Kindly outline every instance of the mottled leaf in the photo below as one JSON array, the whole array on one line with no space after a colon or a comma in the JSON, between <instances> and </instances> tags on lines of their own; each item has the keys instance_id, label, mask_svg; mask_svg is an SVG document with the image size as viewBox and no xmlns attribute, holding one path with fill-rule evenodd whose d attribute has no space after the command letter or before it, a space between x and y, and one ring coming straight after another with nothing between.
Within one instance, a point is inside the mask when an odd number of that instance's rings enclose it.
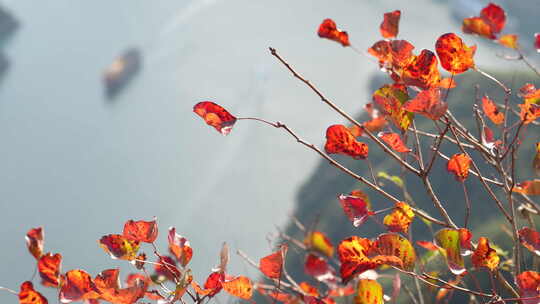
<instances>
[{"instance_id":1,"label":"mottled leaf","mask_svg":"<svg viewBox=\"0 0 540 304\"><path fill-rule=\"evenodd\" d=\"M389 116L394 124L401 130L403 131L407 130L412 121L414 114L406 111L403 106L409 99L406 87L401 85L394 84L392 85L385 85L373 93L372 100L373 98L374 103L380 110L383 114Z\"/></svg>"},{"instance_id":2,"label":"mottled leaf","mask_svg":"<svg viewBox=\"0 0 540 304\"><path fill-rule=\"evenodd\" d=\"M307 234L304 240L304 243L309 250L313 250L332 258L334 251L334 247L331 242L329 238L323 233L319 231L314 231Z\"/></svg>"},{"instance_id":3,"label":"mottled leaf","mask_svg":"<svg viewBox=\"0 0 540 304\"><path fill-rule=\"evenodd\" d=\"M484 96L482 99L482 107L483 111L488 118L495 124L498 125L504 122L504 113L500 111L494 101L491 100L488 96Z\"/></svg>"},{"instance_id":4,"label":"mottled leaf","mask_svg":"<svg viewBox=\"0 0 540 304\"><path fill-rule=\"evenodd\" d=\"M334 41L340 43L343 47L350 46L349 38L347 32L342 30L338 29L336 23L331 19L324 19L320 25L317 32L319 37L329 39Z\"/></svg>"},{"instance_id":5,"label":"mottled leaf","mask_svg":"<svg viewBox=\"0 0 540 304\"><path fill-rule=\"evenodd\" d=\"M519 48L518 39L519 38L518 35L514 34L508 34L500 37L498 41L500 44L506 47L513 49L517 49Z\"/></svg>"},{"instance_id":6,"label":"mottled leaf","mask_svg":"<svg viewBox=\"0 0 540 304\"><path fill-rule=\"evenodd\" d=\"M153 243L156 239L158 235L158 227L155 219L151 221L142 221L144 220L137 221L129 220L125 223L123 233L124 237L131 240L140 242Z\"/></svg>"},{"instance_id":7,"label":"mottled leaf","mask_svg":"<svg viewBox=\"0 0 540 304\"><path fill-rule=\"evenodd\" d=\"M288 249L287 245L281 245L279 250L267 256L260 259L259 264L259 268L263 274L270 278L277 279L281 277L284 258Z\"/></svg>"},{"instance_id":8,"label":"mottled leaf","mask_svg":"<svg viewBox=\"0 0 540 304\"><path fill-rule=\"evenodd\" d=\"M191 246L189 241L184 237L176 233L176 229L170 226L168 236L168 242L169 250L184 268L189 263L192 258L193 254L193 250Z\"/></svg>"},{"instance_id":9,"label":"mottled leaf","mask_svg":"<svg viewBox=\"0 0 540 304\"><path fill-rule=\"evenodd\" d=\"M453 33L448 33L439 37L436 43L436 51L439 58L444 69L453 74L459 74L464 72L471 68L474 68L474 62L473 57L476 50L476 46L469 47L464 43L460 37Z\"/></svg>"},{"instance_id":10,"label":"mottled leaf","mask_svg":"<svg viewBox=\"0 0 540 304\"><path fill-rule=\"evenodd\" d=\"M440 88L431 88L427 90L424 90L417 94L415 98L410 100L403 105L403 109L407 111L423 115L433 120L437 120L445 114L448 108L448 104L440 99Z\"/></svg>"},{"instance_id":11,"label":"mottled leaf","mask_svg":"<svg viewBox=\"0 0 540 304\"><path fill-rule=\"evenodd\" d=\"M519 290L520 296L524 298L528 298L530 299L521 300L521 304L538 304L540 295L540 273L533 271L526 271L517 275L516 280Z\"/></svg>"},{"instance_id":12,"label":"mottled leaf","mask_svg":"<svg viewBox=\"0 0 540 304\"><path fill-rule=\"evenodd\" d=\"M44 235L43 228L41 227L36 227L38 228L33 228L28 231L25 237L27 248L34 258L39 259L43 253L44 241Z\"/></svg>"},{"instance_id":13,"label":"mottled leaf","mask_svg":"<svg viewBox=\"0 0 540 304\"><path fill-rule=\"evenodd\" d=\"M251 299L253 292L253 285L250 279L244 276L239 276L231 280L226 281L222 283L223 288L227 293L245 300Z\"/></svg>"},{"instance_id":14,"label":"mottled leaf","mask_svg":"<svg viewBox=\"0 0 540 304\"><path fill-rule=\"evenodd\" d=\"M19 304L48 304L48 300L40 293L34 289L32 282L28 281L26 281L21 284L19 294L18 292Z\"/></svg>"},{"instance_id":15,"label":"mottled leaf","mask_svg":"<svg viewBox=\"0 0 540 304\"><path fill-rule=\"evenodd\" d=\"M389 214L384 217L383 224L387 227L389 231L394 232L399 232L408 233L409 226L412 222L414 217L414 213L410 206L404 202L396 202L393 212Z\"/></svg>"},{"instance_id":16,"label":"mottled leaf","mask_svg":"<svg viewBox=\"0 0 540 304\"><path fill-rule=\"evenodd\" d=\"M379 139L380 138L396 152L405 153L412 151L411 149L406 146L402 140L400 135L396 133L392 132L380 132L378 135Z\"/></svg>"},{"instance_id":17,"label":"mottled leaf","mask_svg":"<svg viewBox=\"0 0 540 304\"><path fill-rule=\"evenodd\" d=\"M463 228L457 229L446 228L438 231L435 235L435 242L442 250L446 259L449 268L454 275L460 275L465 273L466 271L462 254L463 253L470 248L470 239L471 235L469 231Z\"/></svg>"},{"instance_id":18,"label":"mottled leaf","mask_svg":"<svg viewBox=\"0 0 540 304\"><path fill-rule=\"evenodd\" d=\"M414 267L416 260L416 253L414 248L409 240L398 234L392 233L386 233L378 236L374 244L376 249L380 255L390 256L394 256L400 259L405 270L412 271Z\"/></svg>"},{"instance_id":19,"label":"mottled leaf","mask_svg":"<svg viewBox=\"0 0 540 304\"><path fill-rule=\"evenodd\" d=\"M411 60L409 64L405 66L402 72L401 77L404 83L409 86L415 86L424 89L428 89L432 87L437 87L440 81L440 76L438 68L438 60L434 53L428 50L424 49L421 53L412 60Z\"/></svg>"},{"instance_id":20,"label":"mottled leaf","mask_svg":"<svg viewBox=\"0 0 540 304\"><path fill-rule=\"evenodd\" d=\"M65 275L65 279L62 283L59 293L59 299L61 303L69 303L73 302L99 298L99 294L95 285L91 277L88 273L83 270L76 269L68 271Z\"/></svg>"},{"instance_id":21,"label":"mottled leaf","mask_svg":"<svg viewBox=\"0 0 540 304\"><path fill-rule=\"evenodd\" d=\"M348 195L340 194L338 198L343 209L345 213L349 219L353 224L353 226L358 227L366 221L368 217L374 214L371 210L370 202L368 196L364 193L358 190L355 190Z\"/></svg>"},{"instance_id":22,"label":"mottled leaf","mask_svg":"<svg viewBox=\"0 0 540 304\"><path fill-rule=\"evenodd\" d=\"M138 241L129 240L122 235L114 234L110 234L102 237L99 241L100 245L106 252L110 254L111 258L115 259L130 260L135 260L140 244Z\"/></svg>"},{"instance_id":23,"label":"mottled leaf","mask_svg":"<svg viewBox=\"0 0 540 304\"><path fill-rule=\"evenodd\" d=\"M539 256L540 256L540 233L537 231L533 229L528 227L524 227L518 231L519 239L522 245L532 252Z\"/></svg>"},{"instance_id":24,"label":"mottled leaf","mask_svg":"<svg viewBox=\"0 0 540 304\"><path fill-rule=\"evenodd\" d=\"M495 249L491 248L489 244L489 240L484 237L480 237L476 249L472 255L472 263L476 268L480 268L484 267L489 269L491 271L495 271L499 264L500 259Z\"/></svg>"},{"instance_id":25,"label":"mottled leaf","mask_svg":"<svg viewBox=\"0 0 540 304\"><path fill-rule=\"evenodd\" d=\"M60 253L54 254L49 253L42 255L38 262L38 271L41 278L43 286L53 287L55 288L59 286L60 282L60 273L62 257Z\"/></svg>"},{"instance_id":26,"label":"mottled leaf","mask_svg":"<svg viewBox=\"0 0 540 304\"><path fill-rule=\"evenodd\" d=\"M192 110L198 115L209 125L215 128L219 132L224 135L228 135L236 121L236 117L230 114L229 112L219 105L213 102L209 101L205 101L197 103Z\"/></svg>"},{"instance_id":27,"label":"mottled leaf","mask_svg":"<svg viewBox=\"0 0 540 304\"><path fill-rule=\"evenodd\" d=\"M332 125L327 129L326 134L326 138L325 151L330 154L341 154L350 156L356 159L364 159L368 157L368 153L369 149L365 143L359 142L355 139L354 135L343 125Z\"/></svg>"},{"instance_id":28,"label":"mottled leaf","mask_svg":"<svg viewBox=\"0 0 540 304\"><path fill-rule=\"evenodd\" d=\"M367 279L363 279L358 281L357 292L354 298L354 304L384 304L383 297L383 290L381 285L376 281Z\"/></svg>"},{"instance_id":29,"label":"mottled leaf","mask_svg":"<svg viewBox=\"0 0 540 304\"><path fill-rule=\"evenodd\" d=\"M468 155L461 153L455 154L448 160L447 164L447 168L448 172L453 173L455 176L456 180L460 181L464 180L468 177L469 173L470 166L472 161Z\"/></svg>"},{"instance_id":30,"label":"mottled leaf","mask_svg":"<svg viewBox=\"0 0 540 304\"><path fill-rule=\"evenodd\" d=\"M394 10L396 11L385 13L384 15L384 19L380 26L380 30L381 34L384 38L394 38L398 35L399 29L399 23L401 14L400 10Z\"/></svg>"}]
</instances>

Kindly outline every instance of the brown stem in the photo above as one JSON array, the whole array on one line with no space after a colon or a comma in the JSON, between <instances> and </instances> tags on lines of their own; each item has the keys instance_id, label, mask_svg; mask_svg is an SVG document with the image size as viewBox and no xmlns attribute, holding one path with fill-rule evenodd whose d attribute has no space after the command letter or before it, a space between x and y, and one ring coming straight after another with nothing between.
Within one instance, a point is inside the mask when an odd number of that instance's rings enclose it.
<instances>
[{"instance_id":1,"label":"brown stem","mask_svg":"<svg viewBox=\"0 0 540 304\"><path fill-rule=\"evenodd\" d=\"M493 81L502 88L505 92L505 93L509 93L512 91L508 88L500 81L493 76L475 66L474 69L477 72L484 76Z\"/></svg>"},{"instance_id":2,"label":"brown stem","mask_svg":"<svg viewBox=\"0 0 540 304\"><path fill-rule=\"evenodd\" d=\"M462 180L461 182L464 193L466 209L466 213L464 221L464 228L468 228L468 223L471 211L471 205L469 197L465 183L465 180Z\"/></svg>"}]
</instances>

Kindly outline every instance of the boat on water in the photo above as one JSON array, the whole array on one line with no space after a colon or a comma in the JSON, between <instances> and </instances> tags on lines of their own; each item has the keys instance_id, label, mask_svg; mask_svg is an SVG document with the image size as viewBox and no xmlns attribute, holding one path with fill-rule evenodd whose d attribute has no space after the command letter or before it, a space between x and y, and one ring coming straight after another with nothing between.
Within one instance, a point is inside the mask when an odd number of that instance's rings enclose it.
<instances>
[{"instance_id":1,"label":"boat on water","mask_svg":"<svg viewBox=\"0 0 540 304\"><path fill-rule=\"evenodd\" d=\"M103 75L103 80L105 88L105 93L108 99L112 99L126 87L135 75L139 72L142 62L142 56L140 51L136 48L128 48L122 55L115 59L105 71Z\"/></svg>"}]
</instances>

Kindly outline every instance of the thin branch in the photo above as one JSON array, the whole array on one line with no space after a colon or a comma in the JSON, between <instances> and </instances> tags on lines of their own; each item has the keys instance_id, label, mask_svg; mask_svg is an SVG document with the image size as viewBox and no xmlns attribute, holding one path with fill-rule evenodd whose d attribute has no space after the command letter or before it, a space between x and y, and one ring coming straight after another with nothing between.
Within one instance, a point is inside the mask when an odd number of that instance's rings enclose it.
<instances>
[{"instance_id":1,"label":"thin branch","mask_svg":"<svg viewBox=\"0 0 540 304\"><path fill-rule=\"evenodd\" d=\"M468 223L471 211L471 205L469 197L465 183L465 180L462 180L461 182L464 193L466 209L466 213L464 221L464 228L468 228Z\"/></svg>"},{"instance_id":2,"label":"thin branch","mask_svg":"<svg viewBox=\"0 0 540 304\"><path fill-rule=\"evenodd\" d=\"M15 291L11 289L4 287L0 286L0 290L3 290L13 294L18 295L18 292Z\"/></svg>"},{"instance_id":3,"label":"thin branch","mask_svg":"<svg viewBox=\"0 0 540 304\"><path fill-rule=\"evenodd\" d=\"M477 72L484 76L493 81L503 89L507 94L511 92L512 91L508 88L500 81L493 76L475 66L474 69Z\"/></svg>"}]
</instances>

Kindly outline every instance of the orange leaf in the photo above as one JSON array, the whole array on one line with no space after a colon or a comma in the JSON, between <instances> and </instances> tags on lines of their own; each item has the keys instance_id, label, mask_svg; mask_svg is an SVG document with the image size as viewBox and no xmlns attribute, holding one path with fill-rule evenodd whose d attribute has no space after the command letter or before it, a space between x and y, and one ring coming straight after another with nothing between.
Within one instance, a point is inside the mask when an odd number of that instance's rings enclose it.
<instances>
[{"instance_id":1,"label":"orange leaf","mask_svg":"<svg viewBox=\"0 0 540 304\"><path fill-rule=\"evenodd\" d=\"M306 236L304 240L304 244L306 245L307 249L316 251L329 257L332 257L334 252L334 248L331 242L327 236L323 233L319 231L313 231Z\"/></svg>"},{"instance_id":2,"label":"orange leaf","mask_svg":"<svg viewBox=\"0 0 540 304\"><path fill-rule=\"evenodd\" d=\"M284 257L285 257L288 248L286 244L281 245L279 250L267 256L260 259L259 264L259 268L263 274L270 278L277 279L281 278Z\"/></svg>"},{"instance_id":3,"label":"orange leaf","mask_svg":"<svg viewBox=\"0 0 540 304\"><path fill-rule=\"evenodd\" d=\"M345 126L341 125L332 125L327 129L326 134L326 138L325 151L330 154L341 154L348 155L356 159L364 159L368 157L368 146L364 143L356 141L355 137L351 133Z\"/></svg>"},{"instance_id":4,"label":"orange leaf","mask_svg":"<svg viewBox=\"0 0 540 304\"><path fill-rule=\"evenodd\" d=\"M436 88L430 88L430 89L419 92L414 99L410 100L403 105L403 109L407 111L423 115L433 120L437 120L445 114L448 108L448 104L440 99L440 89Z\"/></svg>"},{"instance_id":5,"label":"orange leaf","mask_svg":"<svg viewBox=\"0 0 540 304\"><path fill-rule=\"evenodd\" d=\"M48 300L40 293L36 291L33 287L33 286L32 282L28 281L26 281L22 283L20 287L20 291L18 295L19 299L19 304L48 304Z\"/></svg>"},{"instance_id":6,"label":"orange leaf","mask_svg":"<svg viewBox=\"0 0 540 304\"><path fill-rule=\"evenodd\" d=\"M489 240L484 237L480 237L478 243L477 247L472 256L472 263L474 267L479 268L483 267L487 268L491 271L493 271L498 267L500 259L495 250L489 246Z\"/></svg>"},{"instance_id":7,"label":"orange leaf","mask_svg":"<svg viewBox=\"0 0 540 304\"><path fill-rule=\"evenodd\" d=\"M476 50L476 46L469 47L464 43L460 37L453 33L448 33L439 37L436 43L436 51L443 68L453 74L459 74L465 72L470 68L474 68L474 62L473 57Z\"/></svg>"},{"instance_id":8,"label":"orange leaf","mask_svg":"<svg viewBox=\"0 0 540 304\"><path fill-rule=\"evenodd\" d=\"M299 286L306 295L317 297L319 296L319 292L318 292L317 288L311 285L307 282L301 282L299 285Z\"/></svg>"},{"instance_id":9,"label":"orange leaf","mask_svg":"<svg viewBox=\"0 0 540 304\"><path fill-rule=\"evenodd\" d=\"M534 160L533 158L533 162L532 166L536 174L536 175L540 175L540 142L537 142L536 145L536 152Z\"/></svg>"},{"instance_id":10,"label":"orange leaf","mask_svg":"<svg viewBox=\"0 0 540 304\"><path fill-rule=\"evenodd\" d=\"M525 102L524 104L517 105L519 106L521 110L520 115L520 119L524 121L524 124L528 124L534 121L538 118L540 118L540 104L532 103Z\"/></svg>"},{"instance_id":11,"label":"orange leaf","mask_svg":"<svg viewBox=\"0 0 540 304\"><path fill-rule=\"evenodd\" d=\"M227 293L245 300L251 299L253 291L253 285L250 279L244 276L239 276L231 280L222 283L223 288Z\"/></svg>"},{"instance_id":12,"label":"orange leaf","mask_svg":"<svg viewBox=\"0 0 540 304\"><path fill-rule=\"evenodd\" d=\"M442 78L438 84L439 88L447 89L451 89L456 87L457 85L456 81L452 78Z\"/></svg>"},{"instance_id":13,"label":"orange leaf","mask_svg":"<svg viewBox=\"0 0 540 304\"><path fill-rule=\"evenodd\" d=\"M286 293L279 292L276 290L266 290L262 288L259 287L257 290L260 294L268 296L277 301L290 304L296 304L300 302L298 298L290 294Z\"/></svg>"},{"instance_id":14,"label":"orange leaf","mask_svg":"<svg viewBox=\"0 0 540 304\"><path fill-rule=\"evenodd\" d=\"M387 256L394 256L400 259L404 269L409 271L413 270L416 260L416 253L414 248L409 240L398 234L392 233L386 233L378 236L374 244L377 251L380 255Z\"/></svg>"},{"instance_id":15,"label":"orange leaf","mask_svg":"<svg viewBox=\"0 0 540 304\"><path fill-rule=\"evenodd\" d=\"M367 51L370 54L375 57L379 60L379 65L382 69L387 71L392 70L399 70L403 67L407 65L415 57L412 53L414 46L406 40L394 40L390 41L384 40L380 40L372 45Z\"/></svg>"},{"instance_id":16,"label":"orange leaf","mask_svg":"<svg viewBox=\"0 0 540 304\"><path fill-rule=\"evenodd\" d=\"M328 265L327 261L323 258L311 253L306 256L306 260L304 265L304 269L305 273L313 277L317 280L323 282L335 282L335 272L333 268Z\"/></svg>"},{"instance_id":17,"label":"orange leaf","mask_svg":"<svg viewBox=\"0 0 540 304\"><path fill-rule=\"evenodd\" d=\"M142 221L144 220L136 221L130 220L125 223L123 233L124 237L131 240L140 242L153 243L158 235L158 227L155 219L151 221Z\"/></svg>"},{"instance_id":18,"label":"orange leaf","mask_svg":"<svg viewBox=\"0 0 540 304\"><path fill-rule=\"evenodd\" d=\"M403 131L407 130L413 119L414 114L406 111L403 106L409 99L406 87L402 85L394 84L390 85L386 84L373 93L372 98L375 104L381 111L384 115L388 115L392 120L395 125Z\"/></svg>"},{"instance_id":19,"label":"orange leaf","mask_svg":"<svg viewBox=\"0 0 540 304\"><path fill-rule=\"evenodd\" d=\"M343 209L350 221L352 221L354 227L358 227L366 221L368 217L374 214L370 209L371 208L370 203L368 196L364 193L360 191L356 190L347 195L342 194L338 196L338 198Z\"/></svg>"},{"instance_id":20,"label":"orange leaf","mask_svg":"<svg viewBox=\"0 0 540 304\"><path fill-rule=\"evenodd\" d=\"M396 11L385 13L384 15L384 19L380 26L380 30L381 34L384 38L394 38L398 35L399 29L399 23L401 14L400 10L394 10Z\"/></svg>"},{"instance_id":21,"label":"orange leaf","mask_svg":"<svg viewBox=\"0 0 540 304\"><path fill-rule=\"evenodd\" d=\"M58 287L60 282L60 271L62 258L61 254L58 253L54 255L50 254L52 253L47 253L41 257L38 261L38 268L39 274L42 279L42 285L50 287Z\"/></svg>"},{"instance_id":22,"label":"orange leaf","mask_svg":"<svg viewBox=\"0 0 540 304\"><path fill-rule=\"evenodd\" d=\"M535 33L535 37L534 46L536 48L537 52L540 52L540 33Z\"/></svg>"},{"instance_id":23,"label":"orange leaf","mask_svg":"<svg viewBox=\"0 0 540 304\"><path fill-rule=\"evenodd\" d=\"M176 258L183 267L184 267L189 263L192 258L193 254L193 250L191 246L189 241L184 237L176 233L176 229L172 226L169 230L168 238L169 250Z\"/></svg>"},{"instance_id":24,"label":"orange leaf","mask_svg":"<svg viewBox=\"0 0 540 304\"><path fill-rule=\"evenodd\" d=\"M516 185L512 190L513 192L522 193L528 195L540 195L540 179L533 179L535 180L531 180L525 181Z\"/></svg>"},{"instance_id":25,"label":"orange leaf","mask_svg":"<svg viewBox=\"0 0 540 304\"><path fill-rule=\"evenodd\" d=\"M464 180L468 177L470 165L472 161L470 157L465 154L461 153L459 154L455 154L448 160L447 167L448 171L455 174L456 180L460 181Z\"/></svg>"},{"instance_id":26,"label":"orange leaf","mask_svg":"<svg viewBox=\"0 0 540 304\"><path fill-rule=\"evenodd\" d=\"M355 290L354 289L351 285L348 285L344 287L337 287L333 289L330 290L328 294L331 297L343 297L348 296L354 294Z\"/></svg>"},{"instance_id":27,"label":"orange leaf","mask_svg":"<svg viewBox=\"0 0 540 304\"><path fill-rule=\"evenodd\" d=\"M221 291L222 287L223 287L222 284L225 279L225 274L222 272L212 272L208 277L204 285L205 290L210 290L209 296L212 297Z\"/></svg>"},{"instance_id":28,"label":"orange leaf","mask_svg":"<svg viewBox=\"0 0 540 304\"><path fill-rule=\"evenodd\" d=\"M161 275L168 279L169 280L173 281L177 278L179 278L181 274L179 269L177 268L175 260L172 258L168 256L160 256L158 260L157 259L157 264L154 265L154 269L156 273L156 274Z\"/></svg>"},{"instance_id":29,"label":"orange leaf","mask_svg":"<svg viewBox=\"0 0 540 304\"><path fill-rule=\"evenodd\" d=\"M539 256L540 256L540 233L533 229L526 227L524 227L518 231L519 239L522 245L532 252Z\"/></svg>"},{"instance_id":30,"label":"orange leaf","mask_svg":"<svg viewBox=\"0 0 540 304\"><path fill-rule=\"evenodd\" d=\"M334 41L340 43L343 47L350 46L348 35L346 31L342 31L338 29L335 22L331 19L324 19L320 25L318 29L318 36L322 38L326 38Z\"/></svg>"},{"instance_id":31,"label":"orange leaf","mask_svg":"<svg viewBox=\"0 0 540 304\"><path fill-rule=\"evenodd\" d=\"M517 275L516 282L519 288L519 292L521 297L526 298L532 298L530 299L521 300L521 304L538 304L538 296L540 296L540 273L533 271L526 271Z\"/></svg>"},{"instance_id":32,"label":"orange leaf","mask_svg":"<svg viewBox=\"0 0 540 304\"><path fill-rule=\"evenodd\" d=\"M69 303L77 301L81 301L91 299L95 299L99 298L99 293L98 295L97 289L90 275L83 270L76 269L68 271L65 275L65 279L62 283L59 293L59 299L61 303Z\"/></svg>"},{"instance_id":33,"label":"orange leaf","mask_svg":"<svg viewBox=\"0 0 540 304\"><path fill-rule=\"evenodd\" d=\"M486 116L488 116L493 123L497 125L503 123L504 119L504 113L499 111L498 107L496 105L488 96L484 96L482 99L482 108Z\"/></svg>"},{"instance_id":34,"label":"orange leaf","mask_svg":"<svg viewBox=\"0 0 540 304\"><path fill-rule=\"evenodd\" d=\"M467 34L475 34L485 38L494 40L496 37L491 28L482 18L478 17L473 17L469 18L464 18L462 25L462 31Z\"/></svg>"},{"instance_id":35,"label":"orange leaf","mask_svg":"<svg viewBox=\"0 0 540 304\"><path fill-rule=\"evenodd\" d=\"M446 258L448 267L454 275L460 275L466 272L464 265L463 255L468 254L471 247L470 239L473 237L469 230L463 228L455 229L446 228L438 231L435 235L436 244L438 245Z\"/></svg>"},{"instance_id":36,"label":"orange leaf","mask_svg":"<svg viewBox=\"0 0 540 304\"><path fill-rule=\"evenodd\" d=\"M394 232L399 232L408 233L409 226L412 222L414 217L414 213L409 205L404 202L397 202L395 205L394 211L384 217L383 224L387 227L389 231Z\"/></svg>"},{"instance_id":37,"label":"orange leaf","mask_svg":"<svg viewBox=\"0 0 540 304\"><path fill-rule=\"evenodd\" d=\"M404 83L409 86L415 86L423 89L427 89L433 87L437 87L440 81L440 76L438 68L438 60L434 53L425 49L407 65L404 68L401 76Z\"/></svg>"},{"instance_id":38,"label":"orange leaf","mask_svg":"<svg viewBox=\"0 0 540 304\"><path fill-rule=\"evenodd\" d=\"M463 22L463 28L462 28L465 33L471 33L476 34L489 39L494 39L497 37L495 35L501 32L505 25L506 19L506 15L503 9L499 6L495 4L491 3L482 9L479 17L466 18Z\"/></svg>"},{"instance_id":39,"label":"orange leaf","mask_svg":"<svg viewBox=\"0 0 540 304\"><path fill-rule=\"evenodd\" d=\"M383 292L382 287L377 281L368 279L361 279L358 283L357 289L357 293L354 299L354 304L384 304L383 297Z\"/></svg>"},{"instance_id":40,"label":"orange leaf","mask_svg":"<svg viewBox=\"0 0 540 304\"><path fill-rule=\"evenodd\" d=\"M394 151L402 153L407 153L411 151L413 151L405 145L402 140L399 134L391 132L382 132L377 135L379 136L383 141L391 147Z\"/></svg>"},{"instance_id":41,"label":"orange leaf","mask_svg":"<svg viewBox=\"0 0 540 304\"><path fill-rule=\"evenodd\" d=\"M140 245L138 241L133 241L126 238L122 235L115 234L111 234L102 237L99 241L101 247L114 259L131 260L135 259Z\"/></svg>"},{"instance_id":42,"label":"orange leaf","mask_svg":"<svg viewBox=\"0 0 540 304\"><path fill-rule=\"evenodd\" d=\"M219 132L224 135L228 135L237 119L221 106L210 101L204 101L198 103L194 106L193 111L202 118L204 119L207 124L215 128Z\"/></svg>"},{"instance_id":43,"label":"orange leaf","mask_svg":"<svg viewBox=\"0 0 540 304\"><path fill-rule=\"evenodd\" d=\"M388 122L385 117L382 115L380 116L372 119L363 123L363 126L368 130L373 133L377 132L381 130L386 126Z\"/></svg>"},{"instance_id":44,"label":"orange leaf","mask_svg":"<svg viewBox=\"0 0 540 304\"><path fill-rule=\"evenodd\" d=\"M498 42L502 45L509 48L516 49L519 47L518 40L518 35L514 34L506 34L508 35L504 35L499 38Z\"/></svg>"},{"instance_id":45,"label":"orange leaf","mask_svg":"<svg viewBox=\"0 0 540 304\"><path fill-rule=\"evenodd\" d=\"M130 287L124 288L120 288L119 279L119 269L108 269L98 274L94 280L94 284L100 295L100 298L111 303L122 304L133 304L139 299L145 296L148 285L147 279L135 278Z\"/></svg>"},{"instance_id":46,"label":"orange leaf","mask_svg":"<svg viewBox=\"0 0 540 304\"><path fill-rule=\"evenodd\" d=\"M439 247L431 242L427 241L423 241L419 240L420 241L416 241L416 244L430 251L435 251L439 250Z\"/></svg>"},{"instance_id":47,"label":"orange leaf","mask_svg":"<svg viewBox=\"0 0 540 304\"><path fill-rule=\"evenodd\" d=\"M29 230L26 235L25 238L28 250L36 259L39 259L43 253L43 249L44 243L43 236L44 232L42 227L37 227L39 228L34 228Z\"/></svg>"}]
</instances>

